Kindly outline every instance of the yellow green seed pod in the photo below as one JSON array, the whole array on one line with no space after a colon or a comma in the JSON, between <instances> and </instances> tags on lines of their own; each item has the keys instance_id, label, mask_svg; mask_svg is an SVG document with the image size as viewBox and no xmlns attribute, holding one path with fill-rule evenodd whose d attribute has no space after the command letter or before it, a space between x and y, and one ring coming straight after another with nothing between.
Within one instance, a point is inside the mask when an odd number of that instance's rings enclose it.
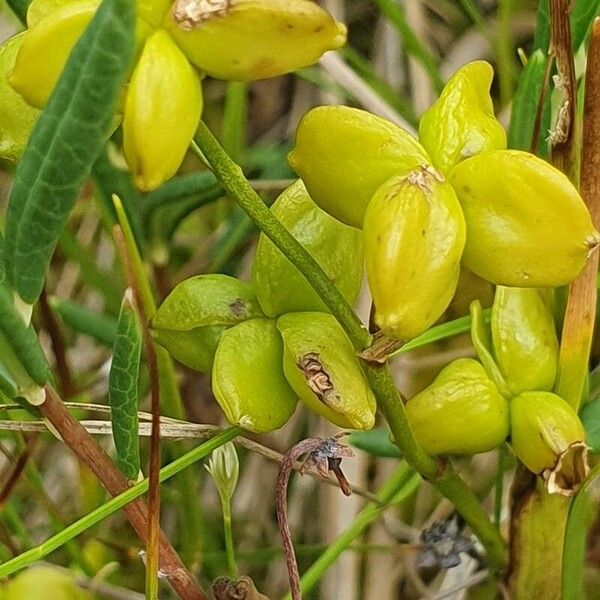
<instances>
[{"instance_id":1,"label":"yellow green seed pod","mask_svg":"<svg viewBox=\"0 0 600 600\"><path fill-rule=\"evenodd\" d=\"M162 30L158 30L148 38L128 88L123 123L125 156L138 188L147 191L155 189L177 172L198 125L202 108L202 99L200 82L197 74L168 34Z\"/></svg>"},{"instance_id":2,"label":"yellow green seed pod","mask_svg":"<svg viewBox=\"0 0 600 600\"><path fill-rule=\"evenodd\" d=\"M274 322L266 319L252 319L223 332L216 354L212 371L212 382L213 392L227 419L232 423L256 433L263 433L275 430L283 426L290 418L296 407L297 397L285 378L282 366L283 347L281 337Z\"/></svg>"},{"instance_id":3,"label":"yellow green seed pod","mask_svg":"<svg viewBox=\"0 0 600 600\"><path fill-rule=\"evenodd\" d=\"M215 0L209 1L177 0L165 19L164 26L179 46L196 66L213 77L227 80L250 81L274 77L315 63L326 51L337 49L345 43L346 28L315 3L308 0Z\"/></svg>"},{"instance_id":4,"label":"yellow green seed pod","mask_svg":"<svg viewBox=\"0 0 600 600\"><path fill-rule=\"evenodd\" d=\"M194 276L178 284L163 302L152 319L151 332L154 339L165 348L179 361L191 368L203 372L210 372L221 335L229 327L250 319L263 316L253 289L249 284L222 274Z\"/></svg>"},{"instance_id":5,"label":"yellow green seed pod","mask_svg":"<svg viewBox=\"0 0 600 600\"><path fill-rule=\"evenodd\" d=\"M459 277L461 256L465 242L465 225L461 209L453 190L434 170L420 168L406 176L393 177L378 189L367 208L364 220L364 251L367 277L375 305L375 322L385 333L403 341L411 339L425 331L440 317L452 299Z\"/></svg>"},{"instance_id":6,"label":"yellow green seed pod","mask_svg":"<svg viewBox=\"0 0 600 600\"><path fill-rule=\"evenodd\" d=\"M553 287L569 283L580 273L590 252L600 241L600 234L594 229L588 210L576 189L565 175L543 160L527 152L511 150L500 150L479 155L464 161L453 169L449 178L463 209L468 232L463 261L466 266L480 276L495 284L519 287Z\"/></svg>"},{"instance_id":7,"label":"yellow green seed pod","mask_svg":"<svg viewBox=\"0 0 600 600\"><path fill-rule=\"evenodd\" d=\"M297 130L295 147L288 157L290 165L303 180L310 195L321 208L344 223L360 228L363 222L364 213L372 196L383 183L394 175L404 175L431 162L426 152L410 134L386 120L362 110L341 106L322 106L309 111L302 119Z\"/></svg>"},{"instance_id":8,"label":"yellow green seed pod","mask_svg":"<svg viewBox=\"0 0 600 600\"><path fill-rule=\"evenodd\" d=\"M43 108L52 92L72 49L92 18L99 4L98 0L78 0L58 7L45 15L31 28L26 33L16 59L14 68L9 78L10 85L33 107Z\"/></svg>"},{"instance_id":9,"label":"yellow green seed pod","mask_svg":"<svg viewBox=\"0 0 600 600\"><path fill-rule=\"evenodd\" d=\"M40 111L27 104L21 96L9 84L7 76L14 68L15 60L26 33L21 33L9 39L0 46L0 157L16 162L21 157Z\"/></svg>"},{"instance_id":10,"label":"yellow green seed pod","mask_svg":"<svg viewBox=\"0 0 600 600\"><path fill-rule=\"evenodd\" d=\"M308 194L302 182L298 180L278 197L270 210L322 267L348 302L352 304L356 300L362 284L362 235L360 231L341 223L317 207ZM266 316L277 316L286 312L309 311L329 312L321 299L304 277L265 235L260 234L253 265L253 281L257 297Z\"/></svg>"},{"instance_id":11,"label":"yellow green seed pod","mask_svg":"<svg viewBox=\"0 0 600 600\"><path fill-rule=\"evenodd\" d=\"M21 573L14 579L8 583L2 591L2 600L18 600L44 598L55 600L92 600L92 595L79 587L76 583L74 577L70 574L49 566L33 566Z\"/></svg>"},{"instance_id":12,"label":"yellow green seed pod","mask_svg":"<svg viewBox=\"0 0 600 600\"><path fill-rule=\"evenodd\" d=\"M506 132L494 115L493 105L489 92L493 77L493 70L490 64L484 61L476 61L463 66L450 78L437 101L422 115L419 126L419 140L429 154L435 167L445 174L464 159L486 152L506 148Z\"/></svg>"},{"instance_id":13,"label":"yellow green seed pod","mask_svg":"<svg viewBox=\"0 0 600 600\"><path fill-rule=\"evenodd\" d=\"M566 401L553 393L533 391L520 394L510 401L511 429L511 445L516 455L530 471L544 477L550 493L558 493L568 496L572 495L588 473L586 437L584 427L575 411Z\"/></svg>"},{"instance_id":14,"label":"yellow green seed pod","mask_svg":"<svg viewBox=\"0 0 600 600\"><path fill-rule=\"evenodd\" d=\"M508 386L514 394L532 390L551 390L554 386L558 363L558 342L552 310L542 291L534 288L511 288L503 286L497 286L492 310L491 323L494 356Z\"/></svg>"},{"instance_id":15,"label":"yellow green seed pod","mask_svg":"<svg viewBox=\"0 0 600 600\"><path fill-rule=\"evenodd\" d=\"M332 315L318 312L290 313L279 318L276 324L284 340L284 372L291 386L304 402L313 410L340 427L356 429L371 429L375 421L376 402L350 342L343 330Z\"/></svg>"},{"instance_id":16,"label":"yellow green seed pod","mask_svg":"<svg viewBox=\"0 0 600 600\"><path fill-rule=\"evenodd\" d=\"M445 455L450 454L471 455L488 451L503 443L509 432L509 414L507 402L487 375L481 364L472 359L457 359L443 369L431 385L408 401L406 408L407 417L413 432L417 440L430 455Z\"/></svg>"}]
</instances>

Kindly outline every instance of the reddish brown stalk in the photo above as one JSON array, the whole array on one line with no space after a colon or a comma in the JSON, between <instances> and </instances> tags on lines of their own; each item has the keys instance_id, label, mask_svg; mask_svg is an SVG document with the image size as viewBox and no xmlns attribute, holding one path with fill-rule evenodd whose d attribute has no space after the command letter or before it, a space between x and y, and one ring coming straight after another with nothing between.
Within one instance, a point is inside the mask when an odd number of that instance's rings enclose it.
<instances>
[{"instance_id":1,"label":"reddish brown stalk","mask_svg":"<svg viewBox=\"0 0 600 600\"><path fill-rule=\"evenodd\" d=\"M66 348L62 331L53 311L49 304L46 291L44 287L40 296L39 301L40 311L44 326L50 338L52 349L54 355L56 372L58 376L59 389L63 397L69 398L76 392L66 354Z\"/></svg>"},{"instance_id":2,"label":"reddish brown stalk","mask_svg":"<svg viewBox=\"0 0 600 600\"><path fill-rule=\"evenodd\" d=\"M113 497L129 488L129 483L120 471L116 468L108 455L99 447L81 424L69 414L60 398L51 388L46 387L46 401L39 407L42 415L46 418L69 448L86 464ZM159 549L160 569L181 600L209 600L208 597L185 567L165 534L160 531L159 540ZM123 512L142 541L147 541L149 522L148 508L143 500L137 498L124 507Z\"/></svg>"},{"instance_id":3,"label":"reddish brown stalk","mask_svg":"<svg viewBox=\"0 0 600 600\"><path fill-rule=\"evenodd\" d=\"M157 354L148 328L149 316L146 312L141 298L139 286L133 265L133 258L131 257L120 226L115 225L113 229L113 236L120 254L130 289L133 290L133 304L138 315L142 330L149 375L151 392L151 409L152 419L151 423L148 500L150 513L150 519L146 552L146 566L150 577L155 577L159 570L158 550L159 544L160 518L160 488L159 475L161 458L160 439L160 389Z\"/></svg>"},{"instance_id":4,"label":"reddish brown stalk","mask_svg":"<svg viewBox=\"0 0 600 600\"><path fill-rule=\"evenodd\" d=\"M560 91L562 98L562 103L559 109L556 121L550 135L552 160L556 167L562 171L577 185L578 174L577 169L576 120L576 81L569 14L571 6L570 0L550 0L551 28L550 54L555 57L557 72L555 86Z\"/></svg>"},{"instance_id":5,"label":"reddish brown stalk","mask_svg":"<svg viewBox=\"0 0 600 600\"><path fill-rule=\"evenodd\" d=\"M343 493L348 496L352 491L340 467L341 459L345 456L352 456L352 452L338 442L339 436L325 440L320 438L308 438L293 446L284 456L281 462L276 488L276 505L278 524L282 540L292 600L302 600L299 571L287 517L287 488L291 473L298 458L304 455L309 455L300 472L304 472L312 463L323 477L329 470L333 472Z\"/></svg>"},{"instance_id":6,"label":"reddish brown stalk","mask_svg":"<svg viewBox=\"0 0 600 600\"><path fill-rule=\"evenodd\" d=\"M560 365L557 391L577 409L579 405L589 364L589 358L593 334L597 296L596 286L599 261L597 248L591 255L584 270L570 286L563 328L559 366ZM586 75L582 149L581 194L587 205L596 229L600 229L600 20L596 19L591 34Z\"/></svg>"},{"instance_id":7,"label":"reddish brown stalk","mask_svg":"<svg viewBox=\"0 0 600 600\"><path fill-rule=\"evenodd\" d=\"M38 437L28 436L26 438L26 446L19 456L11 471L8 475L5 480L0 483L1 487L0 492L0 510L1 512L20 479L33 452L33 449Z\"/></svg>"}]
</instances>

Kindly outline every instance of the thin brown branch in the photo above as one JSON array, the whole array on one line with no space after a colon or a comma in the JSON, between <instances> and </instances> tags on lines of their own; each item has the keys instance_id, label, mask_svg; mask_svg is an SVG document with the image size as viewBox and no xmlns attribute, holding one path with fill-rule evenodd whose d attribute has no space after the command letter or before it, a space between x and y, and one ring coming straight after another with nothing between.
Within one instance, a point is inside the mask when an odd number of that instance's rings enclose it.
<instances>
[{"instance_id":1,"label":"thin brown branch","mask_svg":"<svg viewBox=\"0 0 600 600\"><path fill-rule=\"evenodd\" d=\"M571 4L570 0L550 0L551 30L550 54L554 56L557 68L557 74L555 78L555 84L562 97L556 121L550 134L552 160L556 167L562 171L577 185L578 181L577 164L576 121L576 82L570 20L569 15Z\"/></svg>"},{"instance_id":2,"label":"thin brown branch","mask_svg":"<svg viewBox=\"0 0 600 600\"><path fill-rule=\"evenodd\" d=\"M111 495L115 496L128 489L129 483L123 475L114 465L111 459L95 442L91 436L83 427L67 410L55 391L47 386L45 402L39 407L42 414L61 437L64 442L92 471ZM209 600L208 597L185 567L165 534L160 532L160 569L175 591L182 600ZM148 507L143 500L137 498L124 507L123 512L142 541L147 541L149 519Z\"/></svg>"},{"instance_id":3,"label":"thin brown branch","mask_svg":"<svg viewBox=\"0 0 600 600\"><path fill-rule=\"evenodd\" d=\"M66 347L62 330L53 310L49 304L45 287L39 297L39 303L41 315L44 327L49 335L53 354L55 359L55 367L58 377L59 389L63 397L72 397L76 391L67 358Z\"/></svg>"},{"instance_id":4,"label":"thin brown branch","mask_svg":"<svg viewBox=\"0 0 600 600\"><path fill-rule=\"evenodd\" d=\"M597 277L599 262L598 249L590 257L584 270L570 286L563 328L559 363L558 392L570 402L576 409L579 405L589 366L589 357L592 343L597 297ZM589 48L585 90L581 182L581 193L587 205L596 229L600 229L600 20L596 19L592 29Z\"/></svg>"},{"instance_id":5,"label":"thin brown branch","mask_svg":"<svg viewBox=\"0 0 600 600\"><path fill-rule=\"evenodd\" d=\"M0 483L0 511L1 511L15 488L23 473L32 454L37 438L30 436L26 436L26 446L19 456L11 471L8 475L5 480Z\"/></svg>"}]
</instances>

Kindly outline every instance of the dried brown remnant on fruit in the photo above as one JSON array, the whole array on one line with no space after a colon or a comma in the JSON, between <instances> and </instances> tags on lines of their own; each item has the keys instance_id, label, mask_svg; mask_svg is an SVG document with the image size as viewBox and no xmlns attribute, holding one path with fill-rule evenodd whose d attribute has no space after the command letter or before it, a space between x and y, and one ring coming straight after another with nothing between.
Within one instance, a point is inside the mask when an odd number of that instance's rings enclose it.
<instances>
[{"instance_id":1,"label":"dried brown remnant on fruit","mask_svg":"<svg viewBox=\"0 0 600 600\"><path fill-rule=\"evenodd\" d=\"M409 184L417 186L422 191L425 193L431 193L433 188L432 183L432 179L439 183L443 183L445 180L444 176L433 167L429 165L424 165L413 171L408 174L406 179Z\"/></svg>"},{"instance_id":2,"label":"dried brown remnant on fruit","mask_svg":"<svg viewBox=\"0 0 600 600\"><path fill-rule=\"evenodd\" d=\"M319 358L319 354L314 352L310 352L301 357L297 364L303 372L309 387L317 396L323 402L325 402L325 396L328 392L332 391L334 387L329 375L325 370Z\"/></svg>"},{"instance_id":3,"label":"dried brown remnant on fruit","mask_svg":"<svg viewBox=\"0 0 600 600\"><path fill-rule=\"evenodd\" d=\"M213 595L215 600L269 600L266 595L259 593L250 577L242 576L237 581L233 581L225 577L218 578L213 585Z\"/></svg>"},{"instance_id":4,"label":"dried brown remnant on fruit","mask_svg":"<svg viewBox=\"0 0 600 600\"><path fill-rule=\"evenodd\" d=\"M246 302L240 298L236 298L233 302L229 304L229 308L232 314L237 318L242 318L246 317L248 313L247 308Z\"/></svg>"},{"instance_id":5,"label":"dried brown remnant on fruit","mask_svg":"<svg viewBox=\"0 0 600 600\"><path fill-rule=\"evenodd\" d=\"M198 27L203 23L211 19L226 15L231 5L231 0L176 0L173 6L173 19L182 30L190 31Z\"/></svg>"},{"instance_id":6,"label":"dried brown remnant on fruit","mask_svg":"<svg viewBox=\"0 0 600 600\"><path fill-rule=\"evenodd\" d=\"M543 470L542 477L550 494L559 494L568 497L572 497L589 473L589 466L587 458L589 449L587 445L583 442L574 442L567 447L558 457L555 466L551 469Z\"/></svg>"}]
</instances>

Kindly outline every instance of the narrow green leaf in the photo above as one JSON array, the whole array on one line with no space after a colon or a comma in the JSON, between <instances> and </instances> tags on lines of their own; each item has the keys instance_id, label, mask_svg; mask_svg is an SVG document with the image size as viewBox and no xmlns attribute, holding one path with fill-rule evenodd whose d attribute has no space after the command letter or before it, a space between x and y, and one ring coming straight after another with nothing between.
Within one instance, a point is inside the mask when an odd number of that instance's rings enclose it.
<instances>
[{"instance_id":1,"label":"narrow green leaf","mask_svg":"<svg viewBox=\"0 0 600 600\"><path fill-rule=\"evenodd\" d=\"M6 281L6 276L4 262L4 237L0 231L0 286L4 285Z\"/></svg>"},{"instance_id":2,"label":"narrow green leaf","mask_svg":"<svg viewBox=\"0 0 600 600\"><path fill-rule=\"evenodd\" d=\"M109 401L111 408L111 418L113 435L117 456L117 464L128 479L136 481L140 468L140 460L138 436L138 402L139 398L138 381L141 356L142 336L133 303L133 298L131 290L126 290L117 326L117 332L113 349L113 355L109 378Z\"/></svg>"},{"instance_id":3,"label":"narrow green leaf","mask_svg":"<svg viewBox=\"0 0 600 600\"><path fill-rule=\"evenodd\" d=\"M349 443L355 447L377 457L401 458L401 453L397 446L391 440L389 429L377 428L367 431L363 431L353 432L348 438Z\"/></svg>"},{"instance_id":4,"label":"narrow green leaf","mask_svg":"<svg viewBox=\"0 0 600 600\"><path fill-rule=\"evenodd\" d=\"M35 302L39 296L53 251L73 205L98 153L108 137L113 119L117 97L133 55L135 16L133 0L104 0L90 24L74 48L54 92L36 124L24 155L17 168L7 211L5 255L7 272L9 279L23 300L29 303Z\"/></svg>"},{"instance_id":5,"label":"narrow green leaf","mask_svg":"<svg viewBox=\"0 0 600 600\"><path fill-rule=\"evenodd\" d=\"M549 46L550 34L550 17L549 0L539 0L537 18L537 23L534 37L533 50L541 49L544 54L547 54Z\"/></svg>"},{"instance_id":6,"label":"narrow green leaf","mask_svg":"<svg viewBox=\"0 0 600 600\"><path fill-rule=\"evenodd\" d=\"M117 334L117 320L110 316L98 313L68 300L50 298L51 305L68 328L74 331L88 336L105 346L112 348Z\"/></svg>"},{"instance_id":7,"label":"narrow green leaf","mask_svg":"<svg viewBox=\"0 0 600 600\"><path fill-rule=\"evenodd\" d=\"M580 488L571 504L569 511L563 548L562 575L562 587L561 600L581 600L586 597L584 586L584 578L587 532L591 523L590 516L594 518L589 491L592 485L600 475L600 465L597 465L591 472Z\"/></svg>"},{"instance_id":8,"label":"narrow green leaf","mask_svg":"<svg viewBox=\"0 0 600 600\"><path fill-rule=\"evenodd\" d=\"M43 387L52 377L50 369L40 345L36 334L32 326L27 326L15 308L12 299L12 295L4 286L0 286L0 330L9 342L14 352L25 370L35 383Z\"/></svg>"},{"instance_id":9,"label":"narrow green leaf","mask_svg":"<svg viewBox=\"0 0 600 600\"><path fill-rule=\"evenodd\" d=\"M229 82L227 88L221 133L221 137L224 148L233 159L240 164L244 155L246 146L247 112L247 89L248 87L246 82Z\"/></svg>"},{"instance_id":10,"label":"narrow green leaf","mask_svg":"<svg viewBox=\"0 0 600 600\"><path fill-rule=\"evenodd\" d=\"M600 453L600 398L593 399L584 405L581 411L580 416L585 428L587 436L587 442L593 453Z\"/></svg>"},{"instance_id":11,"label":"narrow green leaf","mask_svg":"<svg viewBox=\"0 0 600 600\"><path fill-rule=\"evenodd\" d=\"M538 48L530 57L519 79L513 101L511 118L508 136L508 148L530 151L538 103L544 83L544 78L547 62L547 55Z\"/></svg>"},{"instance_id":12,"label":"narrow green leaf","mask_svg":"<svg viewBox=\"0 0 600 600\"><path fill-rule=\"evenodd\" d=\"M600 0L577 0L574 4L571 10L572 39L574 51L577 51L586 38L594 17L600 13Z\"/></svg>"},{"instance_id":13,"label":"narrow green leaf","mask_svg":"<svg viewBox=\"0 0 600 600\"><path fill-rule=\"evenodd\" d=\"M111 161L107 146L100 154L92 168L92 177L98 191L98 195L104 209L111 217L113 223L117 223L117 217L112 200L112 195L115 194L122 199L124 209L133 231L138 247L143 250L146 237L141 218L141 211L144 201L141 195L134 186L130 172L119 168Z\"/></svg>"}]
</instances>

